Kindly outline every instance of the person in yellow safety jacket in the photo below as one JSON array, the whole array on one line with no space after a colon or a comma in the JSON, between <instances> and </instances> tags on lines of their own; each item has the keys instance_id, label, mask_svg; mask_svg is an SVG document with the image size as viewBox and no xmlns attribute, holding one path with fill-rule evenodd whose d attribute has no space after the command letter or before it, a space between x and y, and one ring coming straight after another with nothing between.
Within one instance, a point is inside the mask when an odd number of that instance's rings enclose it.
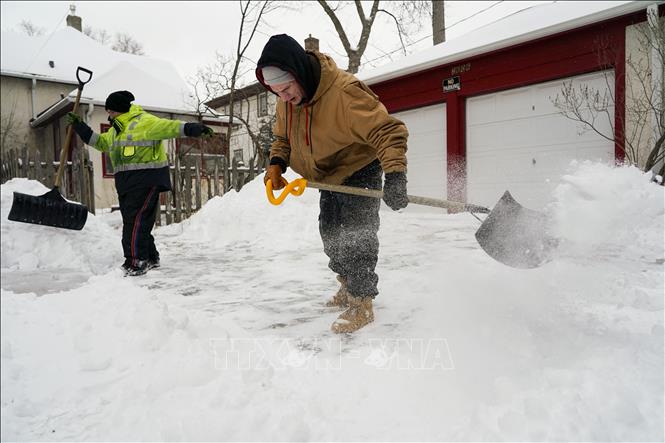
<instances>
[{"instance_id":1,"label":"person in yellow safety jacket","mask_svg":"<svg viewBox=\"0 0 665 443\"><path fill-rule=\"evenodd\" d=\"M77 114L70 112L66 118L83 142L102 152L108 152L113 166L116 189L123 221L122 243L125 260L122 267L126 274L132 276L145 274L151 268L160 267L160 258L151 232L155 222L159 193L170 190L171 186L168 158L162 140L185 136L196 137L213 135L213 129L199 123L187 123L180 121L160 118L146 112L140 106L131 103L135 98L130 91L117 91L110 94L104 104L112 128L101 134L94 132Z\"/></svg>"}]
</instances>

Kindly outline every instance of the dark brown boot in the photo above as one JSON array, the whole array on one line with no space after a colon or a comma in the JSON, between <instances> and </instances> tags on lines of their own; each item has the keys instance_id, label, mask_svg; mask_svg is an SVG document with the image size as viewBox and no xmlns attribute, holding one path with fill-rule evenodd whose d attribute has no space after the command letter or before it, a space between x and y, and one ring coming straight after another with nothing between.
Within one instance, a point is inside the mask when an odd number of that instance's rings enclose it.
<instances>
[{"instance_id":1,"label":"dark brown boot","mask_svg":"<svg viewBox=\"0 0 665 443\"><path fill-rule=\"evenodd\" d=\"M372 304L373 300L371 297L355 297L349 294L348 296L349 308L339 315L339 316L331 326L331 330L336 333L352 333L370 323L374 320L373 308Z\"/></svg>"},{"instance_id":2,"label":"dark brown boot","mask_svg":"<svg viewBox=\"0 0 665 443\"><path fill-rule=\"evenodd\" d=\"M344 308L349 306L348 298L347 279L339 275L338 274L337 279L341 285L337 293L329 300L325 304L326 307Z\"/></svg>"}]
</instances>

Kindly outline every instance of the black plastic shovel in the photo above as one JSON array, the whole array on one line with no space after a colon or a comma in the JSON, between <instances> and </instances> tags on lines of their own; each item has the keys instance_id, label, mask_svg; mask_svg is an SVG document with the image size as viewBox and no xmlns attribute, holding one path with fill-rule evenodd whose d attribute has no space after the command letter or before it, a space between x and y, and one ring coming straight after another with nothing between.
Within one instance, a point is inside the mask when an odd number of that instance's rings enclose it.
<instances>
[{"instance_id":1,"label":"black plastic shovel","mask_svg":"<svg viewBox=\"0 0 665 443\"><path fill-rule=\"evenodd\" d=\"M67 201L61 194L59 189L73 134L73 126L68 126L65 143L61 150L59 164L54 185L51 191L39 196L35 196L14 192L12 206L8 216L9 220L75 230L82 230L87 220L88 208L84 205ZM73 112L77 113L83 86L92 79L92 72L79 66L76 72L76 76L79 83L76 99L74 105ZM88 74L88 78L84 82L81 78L81 72Z\"/></svg>"},{"instance_id":2,"label":"black plastic shovel","mask_svg":"<svg viewBox=\"0 0 665 443\"><path fill-rule=\"evenodd\" d=\"M535 268L550 260L552 251L558 243L547 233L547 219L544 214L523 207L513 199L508 190L491 210L482 206L446 200L408 195L409 203L454 210L476 214L488 214L475 234L478 243L486 253L496 260L506 265L517 268ZM269 201L276 205L280 204L288 194L301 195L306 187L329 191L382 199L383 191L377 190L311 182L301 179L297 179L289 183L284 180L286 188L276 199L273 194L273 187L270 179L266 184L266 191Z\"/></svg>"}]
</instances>

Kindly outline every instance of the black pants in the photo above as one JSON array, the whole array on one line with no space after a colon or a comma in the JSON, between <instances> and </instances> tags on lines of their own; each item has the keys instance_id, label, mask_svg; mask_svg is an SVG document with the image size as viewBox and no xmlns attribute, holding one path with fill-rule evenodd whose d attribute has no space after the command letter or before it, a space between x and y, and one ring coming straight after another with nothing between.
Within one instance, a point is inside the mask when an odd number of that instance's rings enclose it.
<instances>
[{"instance_id":1,"label":"black pants","mask_svg":"<svg viewBox=\"0 0 665 443\"><path fill-rule=\"evenodd\" d=\"M136 265L136 260L158 259L159 255L154 243L154 238L151 233L156 218L157 206L159 199L159 193L156 187L150 187L137 189L119 196L119 204L122 216L123 222L122 245L125 258L130 261L132 265Z\"/></svg>"},{"instance_id":2,"label":"black pants","mask_svg":"<svg viewBox=\"0 0 665 443\"><path fill-rule=\"evenodd\" d=\"M347 279L348 290L355 297L375 297L378 293L377 287L378 277L374 271L378 260L379 241L378 240L380 199L326 191L321 191L320 200L319 230L323 243L324 251L329 258L329 268ZM345 181L343 185L373 189L382 189L382 171L378 159L355 173Z\"/></svg>"}]
</instances>

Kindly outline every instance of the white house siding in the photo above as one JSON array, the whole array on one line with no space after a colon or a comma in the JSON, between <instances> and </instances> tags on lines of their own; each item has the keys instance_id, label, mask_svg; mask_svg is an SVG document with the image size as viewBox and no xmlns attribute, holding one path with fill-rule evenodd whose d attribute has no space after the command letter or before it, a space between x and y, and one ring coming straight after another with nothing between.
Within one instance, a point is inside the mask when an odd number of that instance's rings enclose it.
<instances>
[{"instance_id":1,"label":"white house siding","mask_svg":"<svg viewBox=\"0 0 665 443\"><path fill-rule=\"evenodd\" d=\"M28 78L23 78L1 75L0 80L1 111L3 131L4 133L8 119L13 119L13 127L10 139L4 149L22 148L26 145L32 152L45 143L45 137L52 136L52 131L30 129L29 122L33 116L33 112L38 113L61 99L61 94L68 95L73 86L69 84L39 80L36 81L35 90L35 101L33 109L32 86L32 80ZM64 140L64 133L61 138Z\"/></svg>"},{"instance_id":2,"label":"white house siding","mask_svg":"<svg viewBox=\"0 0 665 443\"><path fill-rule=\"evenodd\" d=\"M260 126L269 120L275 114L276 96L271 93L267 93L268 105L268 115L260 117L258 115L258 98L259 94L250 96L246 100L242 100L242 118L248 121L253 131L258 133ZM231 159L232 159L235 151L242 150L242 160L246 166L254 154L254 147L251 139L246 129L243 124L237 125L234 124L235 130L233 131L229 146ZM228 105L215 109L218 112L228 116L229 107ZM237 108L233 111L237 114ZM234 108L238 105L236 101Z\"/></svg>"}]
</instances>

